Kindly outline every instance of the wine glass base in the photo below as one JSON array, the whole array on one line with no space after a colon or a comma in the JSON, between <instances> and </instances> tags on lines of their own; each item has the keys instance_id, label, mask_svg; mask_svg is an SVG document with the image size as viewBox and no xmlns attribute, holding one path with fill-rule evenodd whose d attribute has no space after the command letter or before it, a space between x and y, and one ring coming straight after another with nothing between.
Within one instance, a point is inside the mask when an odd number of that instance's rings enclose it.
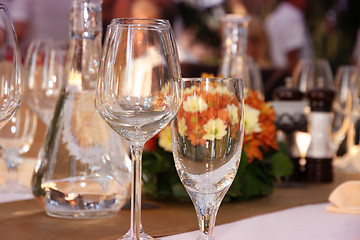
<instances>
[{"instance_id":1,"label":"wine glass base","mask_svg":"<svg viewBox=\"0 0 360 240\"><path fill-rule=\"evenodd\" d=\"M130 230L123 236L117 239L118 240L157 240L146 233L145 232L141 226L140 233L140 238L136 238L136 236L131 236L131 232Z\"/></svg>"}]
</instances>

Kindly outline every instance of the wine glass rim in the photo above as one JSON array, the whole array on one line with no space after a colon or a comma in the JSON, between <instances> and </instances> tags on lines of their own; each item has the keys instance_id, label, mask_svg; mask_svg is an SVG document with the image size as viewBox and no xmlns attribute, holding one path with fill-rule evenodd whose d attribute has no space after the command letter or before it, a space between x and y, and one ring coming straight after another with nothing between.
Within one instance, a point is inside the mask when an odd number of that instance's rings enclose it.
<instances>
[{"instance_id":1,"label":"wine glass rim","mask_svg":"<svg viewBox=\"0 0 360 240\"><path fill-rule=\"evenodd\" d=\"M111 23L107 26L111 28L117 27L124 28L154 28L161 29L165 28L166 29L171 27L169 26L171 26L169 21L165 19L142 18L141 18L116 18L111 21Z\"/></svg>"},{"instance_id":2,"label":"wine glass rim","mask_svg":"<svg viewBox=\"0 0 360 240\"><path fill-rule=\"evenodd\" d=\"M242 78L230 77L196 77L192 78L182 78L183 81L201 81L205 80L216 81L222 81L239 80L241 82L243 81Z\"/></svg>"},{"instance_id":3,"label":"wine glass rim","mask_svg":"<svg viewBox=\"0 0 360 240\"><path fill-rule=\"evenodd\" d=\"M221 19L222 22L226 22L241 23L248 23L250 21L251 17L249 15L243 14L225 14Z\"/></svg>"},{"instance_id":4,"label":"wine glass rim","mask_svg":"<svg viewBox=\"0 0 360 240\"><path fill-rule=\"evenodd\" d=\"M68 49L69 45L68 41L58 39L48 38L38 38L40 39L35 39L30 42L29 47L30 45L43 46L52 46L55 48L64 49Z\"/></svg>"},{"instance_id":5,"label":"wine glass rim","mask_svg":"<svg viewBox=\"0 0 360 240\"><path fill-rule=\"evenodd\" d=\"M6 5L2 3L0 3L0 9L2 9L8 11Z\"/></svg>"}]
</instances>

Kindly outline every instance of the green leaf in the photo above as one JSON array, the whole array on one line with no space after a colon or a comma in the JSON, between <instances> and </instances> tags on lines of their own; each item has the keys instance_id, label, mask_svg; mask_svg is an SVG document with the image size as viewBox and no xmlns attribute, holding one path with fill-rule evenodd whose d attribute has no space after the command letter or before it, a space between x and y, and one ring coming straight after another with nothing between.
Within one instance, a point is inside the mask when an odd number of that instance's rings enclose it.
<instances>
[{"instance_id":1,"label":"green leaf","mask_svg":"<svg viewBox=\"0 0 360 240\"><path fill-rule=\"evenodd\" d=\"M273 174L278 177L285 176L292 174L293 170L293 165L288 156L285 154L281 152L277 152L272 155L273 169Z\"/></svg>"}]
</instances>

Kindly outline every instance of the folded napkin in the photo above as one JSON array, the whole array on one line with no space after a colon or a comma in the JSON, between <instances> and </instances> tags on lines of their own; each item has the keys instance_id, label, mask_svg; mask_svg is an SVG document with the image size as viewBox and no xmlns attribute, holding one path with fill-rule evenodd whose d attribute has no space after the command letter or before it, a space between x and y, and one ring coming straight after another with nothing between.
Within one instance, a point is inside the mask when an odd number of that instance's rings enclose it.
<instances>
[{"instance_id":1,"label":"folded napkin","mask_svg":"<svg viewBox=\"0 0 360 240\"><path fill-rule=\"evenodd\" d=\"M356 214L360 214L360 181L348 181L340 185L330 194L329 199L329 200L332 205L329 205L326 207L327 211L337 213Z\"/></svg>"}]
</instances>

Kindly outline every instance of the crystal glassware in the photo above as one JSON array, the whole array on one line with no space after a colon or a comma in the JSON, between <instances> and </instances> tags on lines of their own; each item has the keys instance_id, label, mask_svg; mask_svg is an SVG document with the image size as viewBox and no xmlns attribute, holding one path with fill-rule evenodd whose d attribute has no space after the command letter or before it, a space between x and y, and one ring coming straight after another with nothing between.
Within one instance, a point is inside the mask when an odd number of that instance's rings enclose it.
<instances>
[{"instance_id":1,"label":"crystal glassware","mask_svg":"<svg viewBox=\"0 0 360 240\"><path fill-rule=\"evenodd\" d=\"M121 137L113 131L97 112L94 104L95 92L102 48L102 0L72 0L70 8L70 35L69 52L66 67L66 81L61 86L60 94L55 107L50 123L47 128L45 140L38 155L38 161L32 179L32 190L33 194L48 215L54 217L78 219L105 217L117 215L119 211L126 203L129 196L131 164L127 147L123 143Z\"/></svg>"},{"instance_id":2,"label":"crystal glassware","mask_svg":"<svg viewBox=\"0 0 360 240\"><path fill-rule=\"evenodd\" d=\"M246 15L232 14L227 14L221 19L222 41L222 52L221 61L219 65L218 74L219 76L228 77L243 78L244 88L248 88L258 92L262 96L264 96L264 90L260 68L255 63L252 58L246 55L247 47L248 26L250 19L250 17Z\"/></svg>"},{"instance_id":3,"label":"crystal glassware","mask_svg":"<svg viewBox=\"0 0 360 240\"><path fill-rule=\"evenodd\" d=\"M21 155L29 151L34 139L37 124L37 120L36 116L32 110L23 102L19 108L11 118L9 122L0 130L0 144L2 151L3 158L4 158L6 163L7 171L6 181L0 187L0 192L26 193L31 194L30 187L25 185L21 183L18 169L20 165L24 160Z\"/></svg>"},{"instance_id":4,"label":"crystal glassware","mask_svg":"<svg viewBox=\"0 0 360 240\"><path fill-rule=\"evenodd\" d=\"M352 121L352 113L354 109L353 99L353 93L356 88L356 67L349 65L342 65L337 68L334 82L336 94L334 101L333 108L332 134L332 138L334 145L334 149L338 150L340 144L344 141L348 133L349 135L346 141L346 148L349 149L354 145L354 137L352 137L354 129L355 121Z\"/></svg>"},{"instance_id":5,"label":"crystal glassware","mask_svg":"<svg viewBox=\"0 0 360 240\"><path fill-rule=\"evenodd\" d=\"M120 135L130 143L132 162L131 218L130 229L121 239L154 239L143 231L141 224L141 175L142 153L145 142L154 136L172 120L178 111L181 101L182 91L180 65L176 45L170 24L167 20L149 19L114 19L108 27L100 66L100 70L95 99L96 108L103 119Z\"/></svg>"},{"instance_id":6,"label":"crystal glassware","mask_svg":"<svg viewBox=\"0 0 360 240\"><path fill-rule=\"evenodd\" d=\"M303 59L298 62L295 68L293 74L294 83L305 96L312 89L326 86L327 87L334 87L334 82L333 77L330 65L327 59Z\"/></svg>"},{"instance_id":7,"label":"crystal glassware","mask_svg":"<svg viewBox=\"0 0 360 240\"><path fill-rule=\"evenodd\" d=\"M5 5L0 4L0 85L0 129L9 121L11 117L20 105L21 98L23 89L22 84L21 67L22 69L21 59L16 34L8 11Z\"/></svg>"},{"instance_id":8,"label":"crystal glassware","mask_svg":"<svg viewBox=\"0 0 360 240\"><path fill-rule=\"evenodd\" d=\"M27 51L24 68L25 68L25 98L29 106L47 126L49 126L55 106L60 94L60 90L65 80L66 71L65 71L68 48L68 44L62 41L49 39L39 39L31 42Z\"/></svg>"},{"instance_id":9,"label":"crystal glassware","mask_svg":"<svg viewBox=\"0 0 360 240\"><path fill-rule=\"evenodd\" d=\"M244 107L242 80L235 78L195 78L193 79L183 79L184 94L183 95L183 102L177 115L172 124L172 134L173 150L175 165L179 176L195 207L198 219L201 235L199 239L213 240L212 233L217 213L222 200L233 181L239 166L242 148L244 129Z\"/></svg>"}]
</instances>

